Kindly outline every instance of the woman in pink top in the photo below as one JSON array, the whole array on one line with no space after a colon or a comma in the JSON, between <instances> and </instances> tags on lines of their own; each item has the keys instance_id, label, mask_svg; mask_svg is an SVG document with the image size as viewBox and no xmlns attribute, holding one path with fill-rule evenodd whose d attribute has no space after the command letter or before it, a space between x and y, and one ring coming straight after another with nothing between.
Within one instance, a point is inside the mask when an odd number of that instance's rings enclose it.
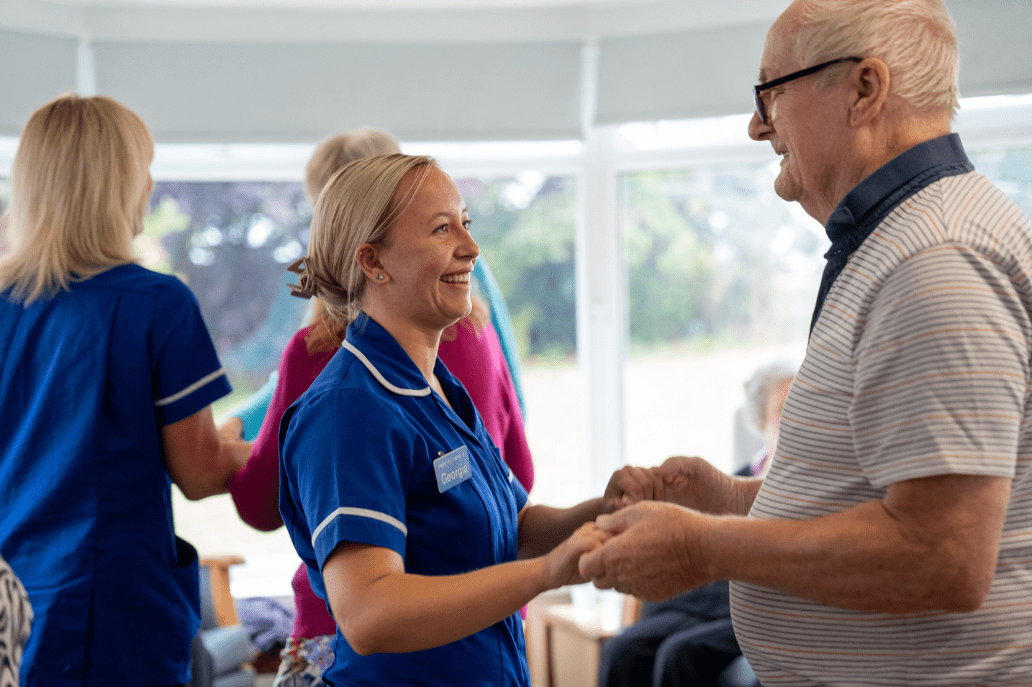
<instances>
[{"instance_id":1,"label":"woman in pink top","mask_svg":"<svg viewBox=\"0 0 1032 687\"><path fill-rule=\"evenodd\" d=\"M280 421L285 410L304 393L333 356L344 334L333 329L320 302L315 301L312 324L298 331L283 350L276 386L247 464L231 481L230 490L240 517L251 526L263 531L275 530L283 524L278 507L279 479L278 440ZM439 358L464 385L482 417L485 427L511 471L529 493L533 484L533 464L524 431L519 402L497 334L491 324L485 303L476 297L472 315L446 331L439 349ZM322 686L321 673L333 662L332 641L338 629L324 602L312 592L303 563L292 578L296 611L292 633L283 652L273 687ZM396 141L378 130L363 130L350 134L341 134L325 140L316 150L306 172L305 192L313 204L321 188L340 167L355 159L371 155L398 152Z\"/></svg>"}]
</instances>

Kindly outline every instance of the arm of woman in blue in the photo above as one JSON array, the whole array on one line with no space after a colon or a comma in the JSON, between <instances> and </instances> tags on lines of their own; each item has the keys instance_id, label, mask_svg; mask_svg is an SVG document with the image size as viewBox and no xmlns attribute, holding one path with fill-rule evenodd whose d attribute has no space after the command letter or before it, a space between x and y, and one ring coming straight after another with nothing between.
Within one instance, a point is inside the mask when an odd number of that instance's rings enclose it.
<instances>
[{"instance_id":1,"label":"arm of woman in blue","mask_svg":"<svg viewBox=\"0 0 1032 687\"><path fill-rule=\"evenodd\" d=\"M172 480L189 500L198 500L228 491L230 478L246 465L251 449L251 443L219 432L216 428L210 405L186 418L162 427L162 437L167 467Z\"/></svg>"},{"instance_id":2,"label":"arm of woman in blue","mask_svg":"<svg viewBox=\"0 0 1032 687\"><path fill-rule=\"evenodd\" d=\"M384 547L347 543L341 544L327 560L322 570L331 610L348 642L358 654L410 652L441 646L477 632L518 611L540 593L566 585L585 582L576 569L580 557L607 538L594 528L593 519L599 514L638 499L651 497L652 482L641 469L626 467L614 474L604 496L566 509L527 504L519 511L519 559L458 575L430 576L407 574L402 556L395 551Z\"/></svg>"}]
</instances>

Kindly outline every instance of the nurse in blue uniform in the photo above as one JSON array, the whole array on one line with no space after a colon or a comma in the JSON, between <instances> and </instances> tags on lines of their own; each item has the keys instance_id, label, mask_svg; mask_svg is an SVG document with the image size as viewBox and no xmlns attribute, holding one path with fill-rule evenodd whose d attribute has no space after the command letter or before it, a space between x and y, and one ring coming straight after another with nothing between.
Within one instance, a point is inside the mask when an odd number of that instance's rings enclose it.
<instances>
[{"instance_id":1,"label":"nurse in blue uniform","mask_svg":"<svg viewBox=\"0 0 1032 687\"><path fill-rule=\"evenodd\" d=\"M13 165L6 252L0 263L0 553L27 589L35 618L21 664L22 687L76 685L145 686L183 684L189 680L190 644L199 626L197 551L174 534L170 487L174 481L189 499L225 492L228 479L248 460L249 444L219 438L209 404L230 391L193 294L177 278L148 271L134 263L132 240L141 232L152 186L148 168L154 151L150 134L139 117L108 97L81 98L70 93L36 110L26 124Z\"/></svg>"},{"instance_id":2,"label":"nurse in blue uniform","mask_svg":"<svg viewBox=\"0 0 1032 687\"><path fill-rule=\"evenodd\" d=\"M542 591L582 581L577 570L579 556L600 544L591 522L598 514L652 493L640 470L626 467L614 474L604 496L564 510L527 504L527 494L503 463L466 391L436 356L441 332L470 312L470 278L479 250L470 232L468 213L454 181L429 158L394 155L355 161L331 179L316 203L309 249L298 290L323 298L333 315L349 325L341 348L311 388L286 412L281 425L281 514L296 549L307 565L314 590L327 601L338 626L334 663L322 676L328 685L529 686L520 608Z\"/></svg>"}]
</instances>

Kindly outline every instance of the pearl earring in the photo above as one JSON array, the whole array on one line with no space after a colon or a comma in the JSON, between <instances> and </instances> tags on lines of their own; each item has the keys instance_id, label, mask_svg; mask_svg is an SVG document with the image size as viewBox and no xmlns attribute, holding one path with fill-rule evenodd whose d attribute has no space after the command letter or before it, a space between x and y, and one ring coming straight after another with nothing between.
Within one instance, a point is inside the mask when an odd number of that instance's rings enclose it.
<instances>
[{"instance_id":1,"label":"pearl earring","mask_svg":"<svg viewBox=\"0 0 1032 687\"><path fill-rule=\"evenodd\" d=\"M375 278L378 280L382 280L384 279L384 275L382 273L378 273Z\"/></svg>"}]
</instances>

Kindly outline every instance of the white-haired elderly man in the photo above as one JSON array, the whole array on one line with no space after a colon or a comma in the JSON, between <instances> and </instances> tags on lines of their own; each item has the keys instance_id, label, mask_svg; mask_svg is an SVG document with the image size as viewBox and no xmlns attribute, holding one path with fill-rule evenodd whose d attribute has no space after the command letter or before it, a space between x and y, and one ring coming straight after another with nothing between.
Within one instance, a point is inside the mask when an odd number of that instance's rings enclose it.
<instances>
[{"instance_id":1,"label":"white-haired elderly man","mask_svg":"<svg viewBox=\"0 0 1032 687\"><path fill-rule=\"evenodd\" d=\"M996 187L975 172L950 124L956 110L958 61L955 27L941 0L797 0L777 20L766 37L749 134L783 156L775 191L825 224L832 243L804 361L784 407L777 450L764 480L727 477L700 459L672 458L655 471L652 496L674 503L643 502L598 520L614 537L580 560L581 571L597 583L656 600L718 579L731 579L733 621L742 648L764 685L1030 685L1032 658L1032 223Z\"/></svg>"}]
</instances>

